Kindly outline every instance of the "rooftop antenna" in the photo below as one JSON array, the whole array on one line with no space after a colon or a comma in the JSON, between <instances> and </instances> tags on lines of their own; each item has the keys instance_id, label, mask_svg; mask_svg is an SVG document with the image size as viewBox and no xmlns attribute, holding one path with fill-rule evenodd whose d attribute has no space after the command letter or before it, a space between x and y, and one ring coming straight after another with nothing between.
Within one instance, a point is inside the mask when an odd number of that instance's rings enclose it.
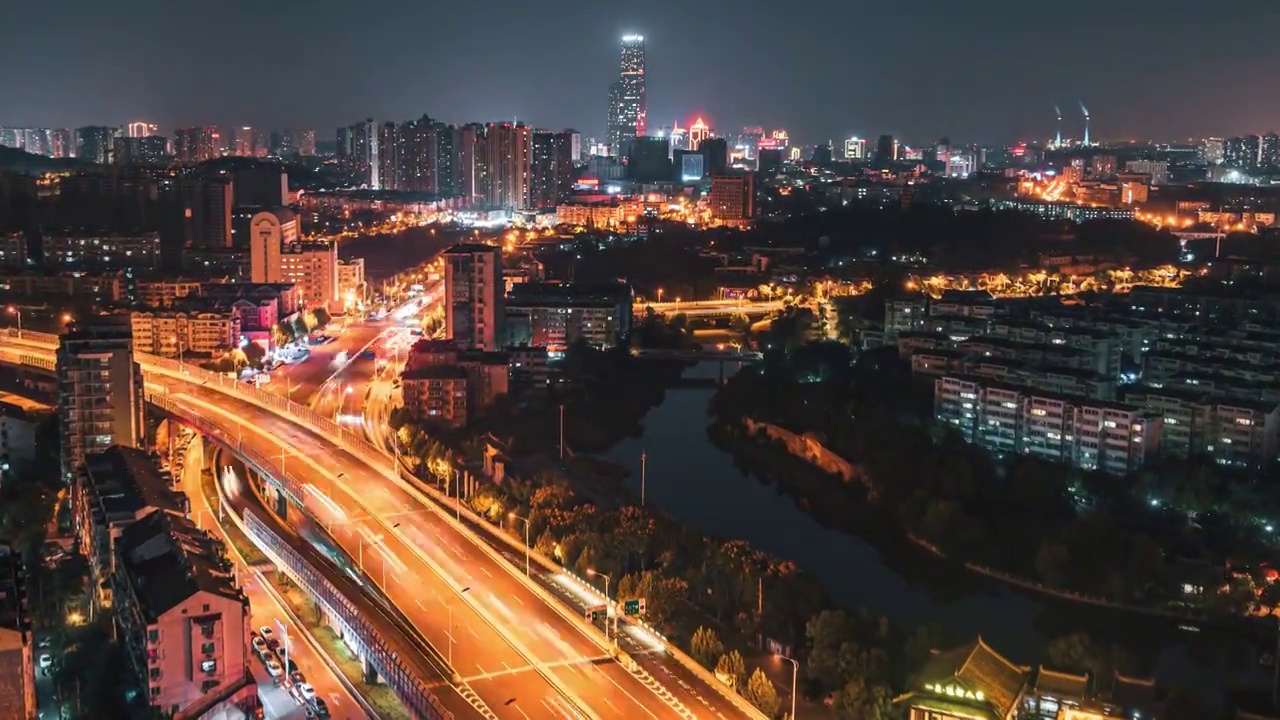
<instances>
[{"instance_id":1,"label":"rooftop antenna","mask_svg":"<svg viewBox=\"0 0 1280 720\"><path fill-rule=\"evenodd\" d=\"M1059 105L1055 102L1054 104L1054 108L1057 120L1056 133L1054 144L1054 146L1058 148L1062 147L1062 138L1061 129L1063 117L1062 112Z\"/></svg>"},{"instance_id":2,"label":"rooftop antenna","mask_svg":"<svg viewBox=\"0 0 1280 720\"><path fill-rule=\"evenodd\" d=\"M1090 121L1090 114L1082 99L1079 103L1084 117L1084 134L1083 143L1086 147L1090 145L1089 129Z\"/></svg>"}]
</instances>

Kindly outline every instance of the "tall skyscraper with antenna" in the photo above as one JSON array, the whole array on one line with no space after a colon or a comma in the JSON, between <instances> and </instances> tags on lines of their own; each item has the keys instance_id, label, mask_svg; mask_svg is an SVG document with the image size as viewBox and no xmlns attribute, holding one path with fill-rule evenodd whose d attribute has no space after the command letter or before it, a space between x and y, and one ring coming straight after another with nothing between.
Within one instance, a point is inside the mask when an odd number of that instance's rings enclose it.
<instances>
[{"instance_id":1,"label":"tall skyscraper with antenna","mask_svg":"<svg viewBox=\"0 0 1280 720\"><path fill-rule=\"evenodd\" d=\"M645 78L645 44L643 35L627 35L622 38L619 77L611 86L609 95L608 138L611 154L624 155L636 137L646 135L647 115Z\"/></svg>"},{"instance_id":2,"label":"tall skyscraper with antenna","mask_svg":"<svg viewBox=\"0 0 1280 720\"><path fill-rule=\"evenodd\" d=\"M1062 112L1059 105L1055 103L1054 107L1057 120L1056 133L1053 147L1058 148L1062 147L1062 121L1063 119Z\"/></svg>"}]
</instances>

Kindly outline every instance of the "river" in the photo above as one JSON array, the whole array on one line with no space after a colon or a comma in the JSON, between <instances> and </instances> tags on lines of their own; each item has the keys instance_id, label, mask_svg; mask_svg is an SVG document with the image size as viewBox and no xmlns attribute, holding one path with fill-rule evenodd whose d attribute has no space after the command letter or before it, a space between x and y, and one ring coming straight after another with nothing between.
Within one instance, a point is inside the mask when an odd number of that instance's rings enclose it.
<instances>
[{"instance_id":1,"label":"river","mask_svg":"<svg viewBox=\"0 0 1280 720\"><path fill-rule=\"evenodd\" d=\"M628 484L637 495L640 491L641 452L646 453L645 501L670 516L710 535L746 540L759 549L795 563L816 578L837 603L848 608L862 607L899 625L940 624L948 638L958 644L979 635L1017 663L1037 663L1047 639L1079 630L1111 638L1128 649L1162 679L1181 683L1192 680L1220 686L1221 681L1261 678L1251 654L1228 653L1233 661L1206 660L1204 644L1219 645L1225 638L1218 632L1188 632L1172 622L1118 612L1042 600L993 582L932 583L929 569L938 562L921 556L908 568L893 568L885 555L859 536L823 526L780 490L737 468L731 456L713 444L708 435L707 403L715 391L710 387L669 388L663 402L643 419L643 438L622 441L600 456L631 468ZM718 372L717 363L703 363L690 368L685 377L714 378ZM912 554L893 554L900 566Z\"/></svg>"}]
</instances>

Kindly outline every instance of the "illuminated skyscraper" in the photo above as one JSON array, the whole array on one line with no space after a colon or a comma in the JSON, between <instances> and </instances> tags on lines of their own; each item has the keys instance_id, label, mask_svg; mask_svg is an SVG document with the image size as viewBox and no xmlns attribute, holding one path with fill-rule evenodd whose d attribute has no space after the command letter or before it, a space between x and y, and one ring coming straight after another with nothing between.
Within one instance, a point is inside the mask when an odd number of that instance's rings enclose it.
<instances>
[{"instance_id":1,"label":"illuminated skyscraper","mask_svg":"<svg viewBox=\"0 0 1280 720\"><path fill-rule=\"evenodd\" d=\"M703 141L711 136L711 131L700 116L694 122L688 129L688 138L687 149L697 151L700 145Z\"/></svg>"},{"instance_id":2,"label":"illuminated skyscraper","mask_svg":"<svg viewBox=\"0 0 1280 720\"><path fill-rule=\"evenodd\" d=\"M141 122L130 122L127 126L127 136L130 138L140 138L157 136L159 134L158 125L153 123Z\"/></svg>"},{"instance_id":3,"label":"illuminated skyscraper","mask_svg":"<svg viewBox=\"0 0 1280 720\"><path fill-rule=\"evenodd\" d=\"M615 155L625 154L632 140L647 133L647 113L645 79L645 47L643 35L627 35L622 38L619 79L611 85L609 103L608 134L611 153Z\"/></svg>"}]
</instances>

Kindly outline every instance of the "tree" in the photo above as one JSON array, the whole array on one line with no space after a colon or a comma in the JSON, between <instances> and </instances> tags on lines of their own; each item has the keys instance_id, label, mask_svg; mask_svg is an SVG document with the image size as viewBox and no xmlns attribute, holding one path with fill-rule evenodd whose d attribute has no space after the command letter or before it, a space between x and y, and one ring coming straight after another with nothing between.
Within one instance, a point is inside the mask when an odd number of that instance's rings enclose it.
<instances>
[{"instance_id":1,"label":"tree","mask_svg":"<svg viewBox=\"0 0 1280 720\"><path fill-rule=\"evenodd\" d=\"M809 642L809 653L807 663L807 673L825 687L837 687L844 682L841 671L841 654L844 645L852 640L855 634L855 627L851 618L841 610L830 610L822 612L810 619L806 625L805 634Z\"/></svg>"},{"instance_id":2,"label":"tree","mask_svg":"<svg viewBox=\"0 0 1280 720\"><path fill-rule=\"evenodd\" d=\"M726 654L721 655L715 667L715 673L735 689L742 685L742 681L745 674L745 664L741 655L737 650L733 650Z\"/></svg>"},{"instance_id":3,"label":"tree","mask_svg":"<svg viewBox=\"0 0 1280 720\"><path fill-rule=\"evenodd\" d=\"M320 306L311 311L316 323L315 327L319 327L321 328L329 324L332 319L326 307Z\"/></svg>"},{"instance_id":4,"label":"tree","mask_svg":"<svg viewBox=\"0 0 1280 720\"><path fill-rule=\"evenodd\" d=\"M690 647L692 656L702 665L709 668L713 666L717 658L723 654L724 649L723 645L715 631L704 626L699 626L692 635Z\"/></svg>"},{"instance_id":5,"label":"tree","mask_svg":"<svg viewBox=\"0 0 1280 720\"><path fill-rule=\"evenodd\" d=\"M744 313L733 313L729 319L729 328L735 332L744 333L750 329L751 323L749 317Z\"/></svg>"},{"instance_id":6,"label":"tree","mask_svg":"<svg viewBox=\"0 0 1280 720\"><path fill-rule=\"evenodd\" d=\"M855 678L847 683L836 695L833 706L836 716L842 720L889 720L891 707L891 699L889 690L883 686Z\"/></svg>"},{"instance_id":7,"label":"tree","mask_svg":"<svg viewBox=\"0 0 1280 720\"><path fill-rule=\"evenodd\" d=\"M1049 643L1046 649L1046 663L1052 667L1075 672L1090 672L1095 677L1108 677L1117 672L1125 672L1133 665L1133 659L1127 652L1117 646L1105 646L1084 633L1074 633L1056 638Z\"/></svg>"},{"instance_id":8,"label":"tree","mask_svg":"<svg viewBox=\"0 0 1280 720\"><path fill-rule=\"evenodd\" d=\"M766 715L772 717L780 705L780 699L773 684L761 669L757 667L750 677L742 694L745 699Z\"/></svg>"}]
</instances>

